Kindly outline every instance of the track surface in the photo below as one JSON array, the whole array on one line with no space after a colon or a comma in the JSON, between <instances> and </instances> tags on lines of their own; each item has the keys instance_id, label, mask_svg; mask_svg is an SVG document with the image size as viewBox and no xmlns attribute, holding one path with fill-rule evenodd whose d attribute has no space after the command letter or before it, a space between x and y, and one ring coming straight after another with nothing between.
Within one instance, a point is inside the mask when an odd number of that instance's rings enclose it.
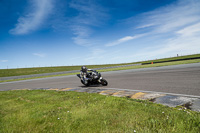
<instances>
[{"instance_id":1,"label":"track surface","mask_svg":"<svg viewBox=\"0 0 200 133\"><path fill-rule=\"evenodd\" d=\"M102 76L108 81L109 85L104 88L116 88L129 89L145 91L153 91L169 93L192 95L200 96L200 63L196 63L194 64L179 65L171 66L160 67L150 68L137 69L117 71L107 72L102 73ZM22 81L10 82L4 83L0 83L0 90L5 90L20 89L29 88L33 89L44 88L72 88L83 87L78 78L74 75L71 76L55 77L52 78L38 79ZM103 88L105 87L99 86L94 86L97 88Z\"/></svg>"}]
</instances>

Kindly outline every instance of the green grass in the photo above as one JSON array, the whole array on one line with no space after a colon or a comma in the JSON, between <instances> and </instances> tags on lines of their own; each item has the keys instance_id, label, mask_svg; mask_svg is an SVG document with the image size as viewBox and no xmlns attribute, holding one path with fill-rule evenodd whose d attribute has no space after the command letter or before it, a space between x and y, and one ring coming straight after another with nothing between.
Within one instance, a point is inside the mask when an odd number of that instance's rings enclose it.
<instances>
[{"instance_id":1,"label":"green grass","mask_svg":"<svg viewBox=\"0 0 200 133\"><path fill-rule=\"evenodd\" d=\"M38 74L47 73L60 72L65 71L80 70L80 67L82 66L63 66L59 67L44 67L32 68L28 68L12 69L0 69L0 77L16 76L25 75ZM193 55L181 56L177 57L167 58L162 59L154 60L139 62L129 63L119 64L115 64L99 65L87 65L87 67L91 69L96 68L108 67L113 66L127 65L141 63L159 62L167 61L171 61L181 59L187 59L191 58L198 57L200 58L200 54L197 54Z\"/></svg>"},{"instance_id":2,"label":"green grass","mask_svg":"<svg viewBox=\"0 0 200 133\"><path fill-rule=\"evenodd\" d=\"M79 132L83 133L106 132L108 133L113 132L138 132L151 133L158 132L162 133L177 132L185 132L196 133L200 131L200 113L195 112L188 110L179 110L175 108L170 108L162 105L156 104L146 101L134 100L126 98L121 98L96 94L72 92L62 92L42 90L22 90L20 91L10 91L0 92L0 132L5 133L16 132L14 133L29 132L33 133L40 132L72 132L76 133Z\"/></svg>"},{"instance_id":3,"label":"green grass","mask_svg":"<svg viewBox=\"0 0 200 133\"><path fill-rule=\"evenodd\" d=\"M190 60L192 58L200 58L200 54L195 54L191 55L181 56L176 57L166 58L154 60L152 60L141 62L144 63L149 63L150 64L151 62L155 62L153 63L158 62L168 62L177 60L181 60L185 59Z\"/></svg>"},{"instance_id":4,"label":"green grass","mask_svg":"<svg viewBox=\"0 0 200 133\"><path fill-rule=\"evenodd\" d=\"M60 67L45 67L31 68L27 68L11 69L0 69L0 77L19 76L22 75L41 74L44 73L49 73L58 72L67 71L80 70L81 66L62 66ZM87 67L91 69L96 68L109 67L111 66L126 65L131 63L127 63L125 64L116 64L100 65L87 65ZM133 62L132 64L134 64Z\"/></svg>"}]
</instances>

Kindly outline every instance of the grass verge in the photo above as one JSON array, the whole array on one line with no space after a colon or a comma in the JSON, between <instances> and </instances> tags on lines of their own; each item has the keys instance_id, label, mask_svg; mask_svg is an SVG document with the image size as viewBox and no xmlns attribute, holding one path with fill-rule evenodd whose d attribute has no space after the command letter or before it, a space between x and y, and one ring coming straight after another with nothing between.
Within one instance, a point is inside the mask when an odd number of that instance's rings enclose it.
<instances>
[{"instance_id":1,"label":"grass verge","mask_svg":"<svg viewBox=\"0 0 200 133\"><path fill-rule=\"evenodd\" d=\"M97 70L100 72L115 71L122 70L135 69L142 68L157 67L165 66L176 65L184 64L199 63L200 61L200 59L195 59L195 60L179 61L171 62L161 63L155 64L139 65L135 66L123 67L115 68L107 69ZM20 79L4 80L0 81L0 83L3 82L9 82L16 81L25 80L34 79L43 78L52 77L61 76L74 75L79 73L67 73L69 74L65 74L53 75L47 76L33 77Z\"/></svg>"},{"instance_id":2,"label":"grass verge","mask_svg":"<svg viewBox=\"0 0 200 133\"><path fill-rule=\"evenodd\" d=\"M100 132L146 132L144 133L153 132L200 132L200 113L195 112L188 110L184 111L145 101L99 95L98 94L71 92L62 92L42 90L21 90L19 91L10 91L0 92L0 132L64 132L85 132L89 133Z\"/></svg>"}]
</instances>

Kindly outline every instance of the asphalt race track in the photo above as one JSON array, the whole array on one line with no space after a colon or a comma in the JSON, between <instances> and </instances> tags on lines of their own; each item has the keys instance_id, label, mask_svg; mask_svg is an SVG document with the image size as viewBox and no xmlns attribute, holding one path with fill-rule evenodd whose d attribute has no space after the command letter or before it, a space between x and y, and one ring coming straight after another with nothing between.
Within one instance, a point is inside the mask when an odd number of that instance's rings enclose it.
<instances>
[{"instance_id":1,"label":"asphalt race track","mask_svg":"<svg viewBox=\"0 0 200 133\"><path fill-rule=\"evenodd\" d=\"M171 93L191 95L200 96L200 63L193 64L180 65L160 67L150 68L137 69L117 71L107 72L102 73L103 78L107 80L109 84L104 88L113 88L130 89L144 91L154 91L158 92ZM79 79L76 75L57 77L41 79L37 79L21 81L12 82L0 83L0 90L4 91L7 90L18 89L33 88L37 89L41 88L45 89L46 88L76 88L85 87L81 83ZM95 88L103 88L105 87L99 86L92 86Z\"/></svg>"}]
</instances>

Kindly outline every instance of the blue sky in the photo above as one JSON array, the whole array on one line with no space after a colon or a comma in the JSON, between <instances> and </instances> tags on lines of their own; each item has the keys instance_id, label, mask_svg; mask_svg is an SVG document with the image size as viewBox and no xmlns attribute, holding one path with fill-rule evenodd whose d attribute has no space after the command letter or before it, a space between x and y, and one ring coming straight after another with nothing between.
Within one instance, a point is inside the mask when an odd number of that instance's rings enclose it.
<instances>
[{"instance_id":1,"label":"blue sky","mask_svg":"<svg viewBox=\"0 0 200 133\"><path fill-rule=\"evenodd\" d=\"M161 1L155 0L80 0L2 0L0 2L0 69L9 68L39 67L48 66L79 65L120 63L140 61L174 56L200 53L200 0L163 0Z\"/></svg>"}]
</instances>

